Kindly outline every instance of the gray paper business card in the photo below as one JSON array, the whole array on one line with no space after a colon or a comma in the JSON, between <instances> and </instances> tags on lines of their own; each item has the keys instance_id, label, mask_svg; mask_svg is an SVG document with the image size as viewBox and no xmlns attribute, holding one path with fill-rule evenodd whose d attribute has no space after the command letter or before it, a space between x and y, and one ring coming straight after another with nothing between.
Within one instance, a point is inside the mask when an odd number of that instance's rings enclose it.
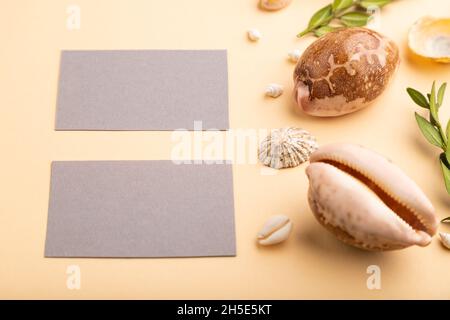
<instances>
[{"instance_id":1,"label":"gray paper business card","mask_svg":"<svg viewBox=\"0 0 450 320\"><path fill-rule=\"evenodd\" d=\"M228 97L227 54L225 50L92 50L88 51L63 51L61 57L55 130L157 130L194 129L194 121L201 121L203 130L210 129L225 130L229 128Z\"/></svg>"},{"instance_id":2,"label":"gray paper business card","mask_svg":"<svg viewBox=\"0 0 450 320\"><path fill-rule=\"evenodd\" d=\"M236 256L235 241L232 165L220 164L175 164L169 161L58 161L52 163L50 196L45 251L45 257L187 257L210 256Z\"/></svg>"}]
</instances>

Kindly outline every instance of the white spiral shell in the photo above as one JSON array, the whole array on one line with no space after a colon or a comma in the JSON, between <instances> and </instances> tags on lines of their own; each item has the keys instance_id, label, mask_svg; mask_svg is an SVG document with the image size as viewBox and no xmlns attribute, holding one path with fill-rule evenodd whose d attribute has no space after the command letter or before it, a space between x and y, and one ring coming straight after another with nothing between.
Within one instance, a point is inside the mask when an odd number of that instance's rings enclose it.
<instances>
[{"instance_id":1,"label":"white spiral shell","mask_svg":"<svg viewBox=\"0 0 450 320\"><path fill-rule=\"evenodd\" d=\"M266 87L265 92L266 95L271 97L276 98L283 94L283 86L279 85L280 84L271 83Z\"/></svg>"},{"instance_id":2,"label":"white spiral shell","mask_svg":"<svg viewBox=\"0 0 450 320\"><path fill-rule=\"evenodd\" d=\"M318 147L315 137L305 130L300 128L289 127L273 130L262 142L259 151L259 159L263 164L272 168L278 169L298 166L309 159L310 154L318 148Z\"/></svg>"}]
</instances>

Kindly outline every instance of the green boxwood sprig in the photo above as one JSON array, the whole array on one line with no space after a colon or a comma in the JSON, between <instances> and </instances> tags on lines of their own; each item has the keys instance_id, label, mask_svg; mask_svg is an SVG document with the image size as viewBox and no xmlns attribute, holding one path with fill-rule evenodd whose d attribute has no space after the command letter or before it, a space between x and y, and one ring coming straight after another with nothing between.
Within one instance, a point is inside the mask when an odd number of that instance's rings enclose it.
<instances>
[{"instance_id":1,"label":"green boxwood sprig","mask_svg":"<svg viewBox=\"0 0 450 320\"><path fill-rule=\"evenodd\" d=\"M319 37L327 33L343 27L358 27L367 25L370 19L370 15L366 12L369 8L376 7L381 8L394 0L334 0L333 2L317 11L311 18L306 29L296 35L297 37L301 37L312 32L315 36Z\"/></svg>"},{"instance_id":2,"label":"green boxwood sprig","mask_svg":"<svg viewBox=\"0 0 450 320\"><path fill-rule=\"evenodd\" d=\"M436 83L433 81L431 92L425 96L425 95L412 88L407 88L407 92L413 101L419 106L428 110L429 110L429 119L427 119L415 112L415 117L418 125L423 135L428 142L440 148L442 151L439 158L447 193L450 194L450 145L449 141L450 137L450 119L447 123L445 131L439 119L439 109L443 103L447 83L443 83L436 92Z\"/></svg>"}]
</instances>

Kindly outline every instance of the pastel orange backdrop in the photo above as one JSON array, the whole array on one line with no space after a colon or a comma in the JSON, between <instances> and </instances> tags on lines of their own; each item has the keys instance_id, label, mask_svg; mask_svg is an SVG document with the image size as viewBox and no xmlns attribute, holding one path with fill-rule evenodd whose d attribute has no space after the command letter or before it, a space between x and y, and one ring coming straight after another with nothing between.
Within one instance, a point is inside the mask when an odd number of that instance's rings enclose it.
<instances>
[{"instance_id":1,"label":"pastel orange backdrop","mask_svg":"<svg viewBox=\"0 0 450 320\"><path fill-rule=\"evenodd\" d=\"M270 175L263 175L259 164L234 165L234 179L237 255L233 258L138 259L47 259L43 257L47 216L50 170L51 160L103 160L170 159L172 145L170 132L54 132L54 125L60 50L68 49L228 49L230 122L232 128L277 128L291 125L306 128L316 135L320 143L342 141L363 144L388 156L417 182L433 202L440 218L450 215L450 197L446 194L437 160L438 150L426 143L419 132L412 113L417 110L404 91L408 85L427 91L433 80L450 82L450 65L436 64L411 56L406 47L407 32L412 23L423 15L450 15L450 2L445 0L398 0L382 9L381 31L396 41L400 47L402 63L394 81L375 105L349 116L333 119L320 119L295 114L292 110L291 92L293 64L287 60L287 52L296 48L303 50L313 41L312 37L298 39L294 36L306 25L312 13L330 1L295 0L287 9L272 13L256 9L256 0L195 0L94 0L3 0L0 15L0 151L0 298L147 298L152 299L281 298L450 298L450 252L444 249L437 238L426 248L415 247L400 251L383 253L364 252L341 244L319 226L312 215L306 201L307 181L303 166ZM254 237L265 220L273 214L287 214L294 221L294 233L286 244L269 248L258 248ZM67 7L72 3L81 7L81 30L66 29ZM81 290L67 290L66 268L70 265L79 265L81 270ZM381 269L381 290L369 290L366 285L368 265L378 265ZM285 85L285 94L277 99L264 98L265 85L272 82ZM258 28L264 37L257 43L250 43L245 36L250 27ZM441 111L443 120L450 116L450 93ZM450 232L450 227L441 226L441 230Z\"/></svg>"}]
</instances>

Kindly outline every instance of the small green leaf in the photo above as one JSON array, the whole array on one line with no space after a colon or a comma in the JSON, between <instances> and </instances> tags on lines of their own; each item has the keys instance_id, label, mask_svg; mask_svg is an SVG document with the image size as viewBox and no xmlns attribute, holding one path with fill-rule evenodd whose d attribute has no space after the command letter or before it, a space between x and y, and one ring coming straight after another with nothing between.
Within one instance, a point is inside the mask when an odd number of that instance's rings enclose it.
<instances>
[{"instance_id":1,"label":"small green leaf","mask_svg":"<svg viewBox=\"0 0 450 320\"><path fill-rule=\"evenodd\" d=\"M438 91L438 95L437 99L438 101L438 105L439 107L442 106L443 101L447 84L448 83L443 83L439 89Z\"/></svg>"},{"instance_id":2,"label":"small green leaf","mask_svg":"<svg viewBox=\"0 0 450 320\"><path fill-rule=\"evenodd\" d=\"M436 103L436 96L435 81L433 81L432 88L429 96L430 104L430 108L431 108L433 104L435 107Z\"/></svg>"},{"instance_id":3,"label":"small green leaf","mask_svg":"<svg viewBox=\"0 0 450 320\"><path fill-rule=\"evenodd\" d=\"M448 194L450 194L450 171L448 163L444 154L442 153L440 156L440 161L443 175L446 188Z\"/></svg>"},{"instance_id":4,"label":"small green leaf","mask_svg":"<svg viewBox=\"0 0 450 320\"><path fill-rule=\"evenodd\" d=\"M324 26L315 30L314 33L317 37L320 37L328 33L336 30L338 28L336 28L329 26Z\"/></svg>"},{"instance_id":5,"label":"small green leaf","mask_svg":"<svg viewBox=\"0 0 450 320\"><path fill-rule=\"evenodd\" d=\"M311 29L315 28L330 20L332 17L332 7L333 6L329 5L321 9L313 15L308 25L308 28Z\"/></svg>"},{"instance_id":6,"label":"small green leaf","mask_svg":"<svg viewBox=\"0 0 450 320\"><path fill-rule=\"evenodd\" d=\"M366 13L360 12L350 12L345 14L340 17L340 20L345 26L350 27L358 27L365 26L367 23L370 16Z\"/></svg>"},{"instance_id":7,"label":"small green leaf","mask_svg":"<svg viewBox=\"0 0 450 320\"><path fill-rule=\"evenodd\" d=\"M332 8L333 12L341 11L346 9L352 6L354 1L352 0L334 0L333 5L332 3Z\"/></svg>"},{"instance_id":8,"label":"small green leaf","mask_svg":"<svg viewBox=\"0 0 450 320\"><path fill-rule=\"evenodd\" d=\"M450 118L447 123L446 129L446 133L447 139L450 139Z\"/></svg>"},{"instance_id":9,"label":"small green leaf","mask_svg":"<svg viewBox=\"0 0 450 320\"><path fill-rule=\"evenodd\" d=\"M431 96L428 92L427 97L429 102L431 100Z\"/></svg>"},{"instance_id":10,"label":"small green leaf","mask_svg":"<svg viewBox=\"0 0 450 320\"><path fill-rule=\"evenodd\" d=\"M296 36L300 37L312 31L318 27L328 23L329 22L330 22L333 17L332 10L332 6L331 4L324 7L315 13L310 20L307 28Z\"/></svg>"},{"instance_id":11,"label":"small green leaf","mask_svg":"<svg viewBox=\"0 0 450 320\"><path fill-rule=\"evenodd\" d=\"M418 105L424 108L430 109L429 108L430 106L427 100L423 94L416 90L412 88L407 88L407 92L413 101Z\"/></svg>"},{"instance_id":12,"label":"small green leaf","mask_svg":"<svg viewBox=\"0 0 450 320\"><path fill-rule=\"evenodd\" d=\"M437 106L436 103L436 95L435 82L433 82L432 89L430 95L430 112L432 117L437 124L438 122Z\"/></svg>"},{"instance_id":13,"label":"small green leaf","mask_svg":"<svg viewBox=\"0 0 450 320\"><path fill-rule=\"evenodd\" d=\"M441 223L450 223L450 217L447 217L443 219L442 218Z\"/></svg>"},{"instance_id":14,"label":"small green leaf","mask_svg":"<svg viewBox=\"0 0 450 320\"><path fill-rule=\"evenodd\" d=\"M442 139L438 130L428 121L417 113L415 113L415 117L419 127L422 133L429 143L441 148L444 148L444 145Z\"/></svg>"},{"instance_id":15,"label":"small green leaf","mask_svg":"<svg viewBox=\"0 0 450 320\"><path fill-rule=\"evenodd\" d=\"M359 6L363 7L363 8L367 9L371 7L378 7L380 8L390 3L392 1L390 0L363 0L359 2Z\"/></svg>"}]
</instances>

